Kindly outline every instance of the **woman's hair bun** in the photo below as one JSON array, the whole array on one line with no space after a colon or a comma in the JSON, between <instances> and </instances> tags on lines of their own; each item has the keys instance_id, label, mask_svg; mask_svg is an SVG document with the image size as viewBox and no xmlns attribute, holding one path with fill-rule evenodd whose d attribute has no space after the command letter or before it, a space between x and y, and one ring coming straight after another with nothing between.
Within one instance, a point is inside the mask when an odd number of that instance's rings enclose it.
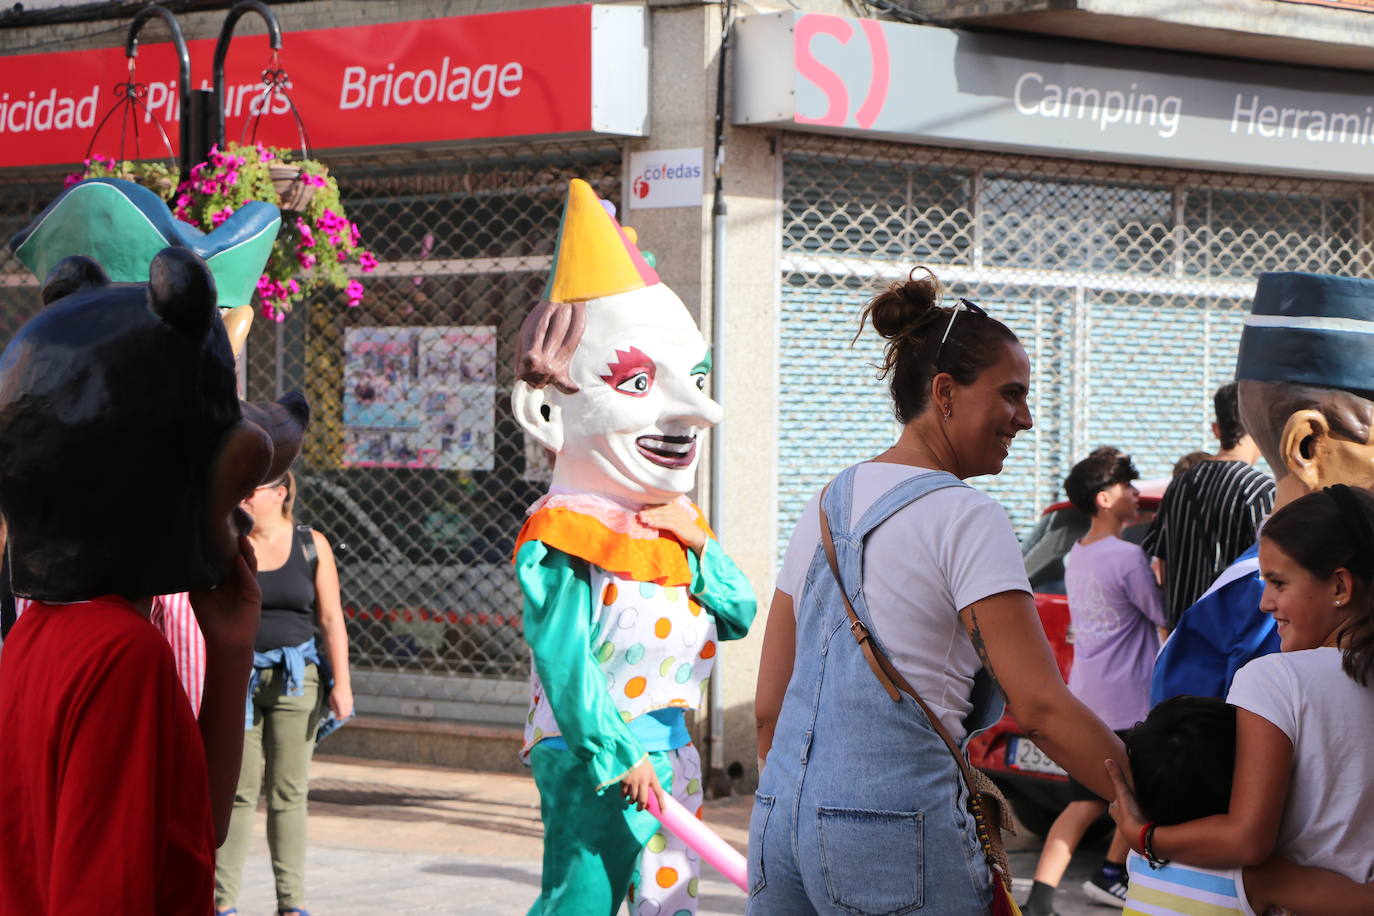
<instances>
[{"instance_id":1,"label":"woman's hair bun","mask_svg":"<svg viewBox=\"0 0 1374 916\"><path fill-rule=\"evenodd\" d=\"M878 333L885 339L912 338L919 336L939 312L938 305L942 296L941 286L937 278L927 267L915 267L906 281L895 282L873 299L866 309L866 316ZM924 275L917 276L917 271L924 271Z\"/></svg>"}]
</instances>

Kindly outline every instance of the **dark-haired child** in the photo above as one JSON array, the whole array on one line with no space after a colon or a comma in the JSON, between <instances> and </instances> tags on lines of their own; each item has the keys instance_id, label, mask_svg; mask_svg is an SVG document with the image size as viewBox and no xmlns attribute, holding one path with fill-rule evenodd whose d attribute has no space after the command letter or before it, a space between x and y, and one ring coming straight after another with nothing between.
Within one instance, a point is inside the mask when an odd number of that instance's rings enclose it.
<instances>
[{"instance_id":1,"label":"dark-haired child","mask_svg":"<svg viewBox=\"0 0 1374 916\"><path fill-rule=\"evenodd\" d=\"M1125 739L1139 806L1160 827L1227 813L1230 805L1236 750L1236 708L1214 697L1181 696L1166 701L1153 709L1147 719L1128 732ZM1219 869L1200 868L1172 862L1152 867L1144 856L1133 852L1128 860L1130 887L1123 911L1129 916L1188 916L1192 914L1251 916L1261 911L1271 916L1288 911L1267 904L1278 899L1300 908L1304 916L1368 912L1374 909L1374 886L1361 886L1329 871L1298 866L1275 858L1260 867Z\"/></svg>"},{"instance_id":2,"label":"dark-haired child","mask_svg":"<svg viewBox=\"0 0 1374 916\"><path fill-rule=\"evenodd\" d=\"M1137 723L1147 712L1150 677L1159 647L1157 630L1164 622L1163 599L1143 549L1119 537L1126 524L1137 518L1138 494L1132 482L1139 476L1130 458L1116 449L1103 446L1075 465L1065 481L1066 494L1075 507L1093 519L1088 533L1072 546L1066 561L1066 585L1075 656L1069 679L1070 690L1112 729L1119 732ZM1081 784L1070 779L1072 800L1052 825L1035 872L1035 882L1024 910L1028 916L1053 913L1053 896L1074 851L1087 829L1106 812L1106 802ZM1116 840L1090 879L1083 884L1083 891L1097 902L1118 906L1126 893L1126 843Z\"/></svg>"}]
</instances>

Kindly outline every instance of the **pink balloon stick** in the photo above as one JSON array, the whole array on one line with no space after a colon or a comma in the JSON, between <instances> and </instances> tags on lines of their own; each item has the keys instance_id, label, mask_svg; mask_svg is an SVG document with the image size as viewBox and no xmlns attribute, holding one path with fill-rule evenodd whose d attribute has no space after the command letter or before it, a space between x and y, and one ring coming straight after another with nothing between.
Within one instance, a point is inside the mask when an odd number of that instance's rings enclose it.
<instances>
[{"instance_id":1,"label":"pink balloon stick","mask_svg":"<svg viewBox=\"0 0 1374 916\"><path fill-rule=\"evenodd\" d=\"M746 860L738 851L670 796L665 794L663 810L659 810L656 793L650 792L648 810L667 828L743 891L747 891Z\"/></svg>"}]
</instances>

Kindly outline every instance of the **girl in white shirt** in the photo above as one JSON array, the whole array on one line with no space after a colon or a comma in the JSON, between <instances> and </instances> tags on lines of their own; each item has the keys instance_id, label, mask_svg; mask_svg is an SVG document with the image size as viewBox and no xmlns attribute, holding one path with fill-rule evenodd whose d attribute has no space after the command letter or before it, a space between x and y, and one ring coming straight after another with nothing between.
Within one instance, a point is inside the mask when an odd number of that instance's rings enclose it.
<instances>
[{"instance_id":1,"label":"girl in white shirt","mask_svg":"<svg viewBox=\"0 0 1374 916\"><path fill-rule=\"evenodd\" d=\"M1176 859L1191 865L1220 868L1259 864L1275 854L1297 865L1322 867L1364 885L1374 877L1374 762L1374 530L1374 493L1339 485L1300 498L1276 512L1261 531L1260 566L1266 585L1260 609L1274 616L1283 652L1257 659L1239 671L1227 700L1237 708L1237 764L1228 812L1176 825L1158 826L1145 821L1113 762L1107 762L1119 791L1112 809L1120 829L1136 850L1153 860ZM1286 895L1292 892L1280 888L1269 902L1302 909L1303 915L1369 911L1367 902L1347 910L1334 900L1328 909Z\"/></svg>"}]
</instances>

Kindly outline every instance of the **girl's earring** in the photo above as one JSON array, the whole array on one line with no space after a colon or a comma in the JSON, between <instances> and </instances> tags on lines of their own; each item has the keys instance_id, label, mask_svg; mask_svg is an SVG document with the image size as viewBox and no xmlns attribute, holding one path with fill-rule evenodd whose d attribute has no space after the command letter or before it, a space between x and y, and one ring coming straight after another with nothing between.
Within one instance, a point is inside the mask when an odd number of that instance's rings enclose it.
<instances>
[{"instance_id":1,"label":"girl's earring","mask_svg":"<svg viewBox=\"0 0 1374 916\"><path fill-rule=\"evenodd\" d=\"M952 415L952 408L947 404L944 409L943 418L946 422L950 420Z\"/></svg>"}]
</instances>

